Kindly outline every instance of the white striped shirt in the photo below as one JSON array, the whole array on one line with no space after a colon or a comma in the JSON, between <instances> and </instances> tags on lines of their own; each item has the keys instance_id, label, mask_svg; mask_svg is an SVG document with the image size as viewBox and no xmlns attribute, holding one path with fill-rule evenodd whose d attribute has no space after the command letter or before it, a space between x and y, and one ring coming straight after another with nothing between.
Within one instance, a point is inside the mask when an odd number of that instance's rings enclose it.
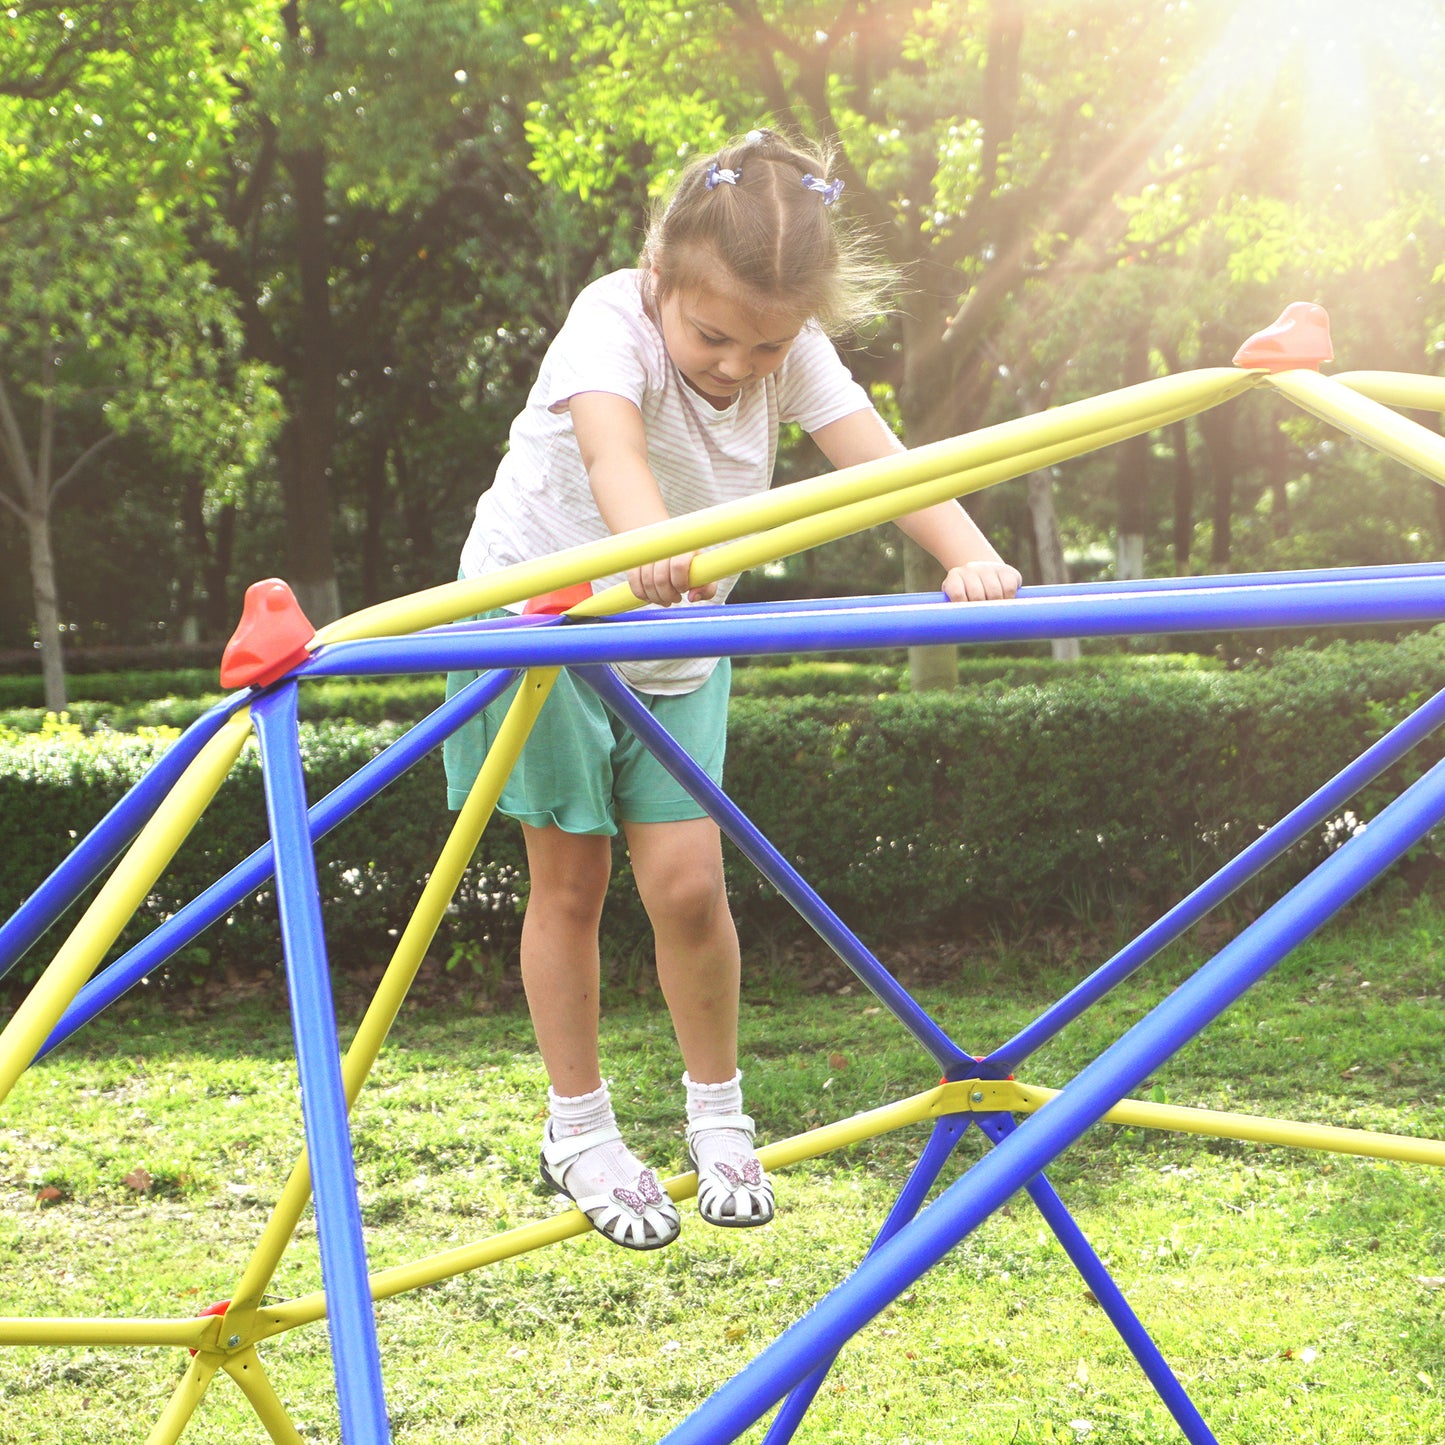
<instances>
[{"instance_id":1,"label":"white striped shirt","mask_svg":"<svg viewBox=\"0 0 1445 1445\"><path fill-rule=\"evenodd\" d=\"M630 399L642 413L650 467L670 517L766 490L770 485L781 423L796 422L810 432L871 405L866 393L852 378L826 335L813 323L803 329L777 371L744 387L729 407L720 411L688 386L667 354L660 330L644 309L640 270L626 270L603 277L580 293L548 350L526 406L510 428L509 446L490 489L482 494L462 556L462 575L474 578L611 535L597 508L574 434L568 401L582 392L602 392ZM649 693L686 693L700 686L716 664L713 658L623 664L620 670L632 686ZM737 578L720 583L715 601L723 602ZM624 579L618 575L593 580L596 591Z\"/></svg>"}]
</instances>

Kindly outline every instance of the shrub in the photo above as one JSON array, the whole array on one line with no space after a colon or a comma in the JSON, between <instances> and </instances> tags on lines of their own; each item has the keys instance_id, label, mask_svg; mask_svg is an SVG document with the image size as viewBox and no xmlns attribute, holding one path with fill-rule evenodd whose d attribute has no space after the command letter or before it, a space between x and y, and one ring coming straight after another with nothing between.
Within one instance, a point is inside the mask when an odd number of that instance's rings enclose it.
<instances>
[{"instance_id":1,"label":"shrub","mask_svg":"<svg viewBox=\"0 0 1445 1445\"><path fill-rule=\"evenodd\" d=\"M439 757L426 759L317 845L317 867L331 959L336 966L372 965L388 958L450 826ZM8 917L31 889L57 866L75 840L90 830L143 774L165 742L158 737L102 734L87 738L65 725L0 744L0 845L10 863L0 881L0 916ZM265 811L258 751L250 745L109 956L113 958L192 899L266 840ZM486 856L473 865L449 912L447 932L504 952L514 945L518 930L517 887L521 861L520 839L500 830L487 840ZM198 939L185 953L187 962L222 962L249 967L281 963L273 889L267 884ZM367 728L328 723L301 728L301 753L312 803L333 789L402 732L396 724ZM26 962L28 974L48 955L42 942Z\"/></svg>"},{"instance_id":2,"label":"shrub","mask_svg":"<svg viewBox=\"0 0 1445 1445\"><path fill-rule=\"evenodd\" d=\"M1445 634L1288 653L1239 670L1115 666L1051 671L1047 683L991 683L941 695L738 696L733 700L727 781L737 803L833 907L874 942L924 931L1006 925L1020 919L1167 907L1352 760L1439 677ZM322 842L317 852L332 957L340 965L384 961L449 830L439 759L431 758ZM9 864L0 883L0 918L8 914L142 773L160 746L156 737L80 736L77 728L54 723L46 732L0 744L0 845ZM257 759L251 749L155 890L127 939L167 917L262 840L264 812ZM500 820L489 831L444 928L441 956L461 942L505 954L518 938L522 851L514 827ZM401 731L398 723L327 722L303 725L303 756L313 797L336 786ZM270 888L199 941L192 955L253 964L279 958ZM800 928L790 911L748 865L729 854L730 887L740 927L755 938ZM636 947L647 932L621 856L607 913L610 943ZM1339 839L1324 827L1281 865L1270 891L1299 876ZM1363 819L1440 751L1427 749L1361 798L1354 811Z\"/></svg>"}]
</instances>

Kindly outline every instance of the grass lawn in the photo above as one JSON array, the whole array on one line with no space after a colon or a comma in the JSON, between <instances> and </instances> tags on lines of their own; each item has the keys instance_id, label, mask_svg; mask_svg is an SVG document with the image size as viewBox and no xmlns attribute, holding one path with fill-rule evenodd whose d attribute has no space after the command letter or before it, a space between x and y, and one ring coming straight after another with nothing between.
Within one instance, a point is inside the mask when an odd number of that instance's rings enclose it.
<instances>
[{"instance_id":1,"label":"grass lawn","mask_svg":"<svg viewBox=\"0 0 1445 1445\"><path fill-rule=\"evenodd\" d=\"M1058 1161L1049 1175L1221 1441L1249 1445L1445 1442L1445 1180L1430 1168L1100 1126ZM655 1441L848 1273L881 1223L924 1139L921 1128L886 1136L780 1174L778 1220L757 1232L706 1229L686 1205L682 1240L656 1255L633 1255L589 1235L382 1303L377 1319L395 1441L576 1445ZM21 1079L0 1115L0 1316L190 1316L233 1290L297 1152L301 1129L289 1023L280 990L241 986L210 995L142 989ZM811 1442L1144 1445L1183 1439L1026 1197L1019 1196L885 1311L845 1351L797 1438ZM1156 1100L1445 1138L1445 911L1386 890L1298 952L1142 1090ZM406 1006L352 1121L367 1242L374 1269L400 1264L550 1216L559 1205L534 1180L545 1083L524 1012L435 994ZM862 989L805 994L773 964L755 963L745 993L743 1065L762 1136L777 1139L932 1087L938 1072ZM176 1348L12 1347L0 1351L0 1438L105 1443L145 1439L188 1361ZM605 1047L624 1128L662 1173L682 1171L680 1066L661 1005L621 990L608 1002ZM920 991L923 1003L962 1044L980 1053L1008 1036L1080 975L1081 964L1021 945L987 945L962 955L956 982ZM1179 951L1113 995L1026 1066L1024 1082L1061 1086L1193 967ZM318 1324L262 1342L260 1356L303 1439L338 1438L326 1329ZM235 1383L218 1375L183 1438L200 1443L267 1439ZM272 1285L277 1300L319 1288L315 1228L309 1212ZM944 1183L978 1156L979 1136L971 1130ZM344 1035L358 1011L343 1000Z\"/></svg>"}]
</instances>

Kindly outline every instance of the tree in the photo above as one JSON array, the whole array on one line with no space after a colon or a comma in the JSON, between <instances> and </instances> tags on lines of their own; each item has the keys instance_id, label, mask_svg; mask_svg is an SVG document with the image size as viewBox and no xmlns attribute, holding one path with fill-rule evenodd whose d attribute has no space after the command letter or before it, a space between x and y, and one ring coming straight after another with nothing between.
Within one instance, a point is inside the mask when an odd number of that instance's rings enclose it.
<instances>
[{"instance_id":1,"label":"tree","mask_svg":"<svg viewBox=\"0 0 1445 1445\"><path fill-rule=\"evenodd\" d=\"M425 550L425 567L438 565L426 542L438 508L466 515L456 493L464 479L473 502L488 469L475 439L481 419L497 455L507 417L493 416L494 397L517 398L504 376L532 360L554 314L545 303L550 273L586 272L602 241L568 222L526 169L522 125L535 56L522 45L527 9L495 0L475 5L440 5L424 0L288 0L278 8L282 32L241 96L221 210L226 230L200 237L199 248L240 300L248 354L277 375L288 413L276 452L287 518L285 573L307 615L319 625L342 611L338 539L352 540L366 558L350 575L367 601L389 585L386 537L407 527Z\"/></svg>"},{"instance_id":2,"label":"tree","mask_svg":"<svg viewBox=\"0 0 1445 1445\"><path fill-rule=\"evenodd\" d=\"M1445 23L1435 6L1412 0L1383 12L1289 0L1262 7L1238 0L1178 6L1045 5L1024 0L957 0L922 6L887 0L798 5L775 0L731 0L692 11L641 0L557 6L543 44L577 50L585 63L547 98L534 127L540 170L581 197L604 194L634 145L648 145L663 173L680 157L767 117L836 143L850 201L910 283L904 306L861 370L894 383L907 441L915 445L995 419L1022 390L1041 406L1148 374L1165 346L1189 364L1226 364L1237 344L1295 298L1368 278L1347 309L1357 311L1386 266L1409 257L1428 261L1445 204L1437 166L1420 168L1445 145L1433 94ZM1143 442L1115 499L1127 509L1116 533L1136 558L1153 513L1142 485ZM1234 470L1215 471L1215 557L1227 542ZM1236 467L1242 453L1228 445L1229 417L1219 418L1210 453ZM1087 294L1098 309L1077 329L1060 321ZM1208 317L1232 340L1221 356L1200 322ZM1057 538L1042 538L1037 552L1057 550ZM1139 295L1141 272L1159 282Z\"/></svg>"},{"instance_id":3,"label":"tree","mask_svg":"<svg viewBox=\"0 0 1445 1445\"><path fill-rule=\"evenodd\" d=\"M202 204L205 175L224 125L230 85L217 54L239 7L211 6L204 17L184 2L60 6L38 2L11 7L0 35L0 178L7 204L0 222L0 464L0 507L24 526L48 707L64 706L65 690L51 524L56 502L97 455L128 429L146 430L168 452L214 477L253 463L265 436L265 384L254 368L233 366L236 334L227 300L183 250L177 217ZM79 437L72 454L57 457L58 418L82 419L65 434ZM183 57L193 84L177 89L171 84Z\"/></svg>"},{"instance_id":4,"label":"tree","mask_svg":"<svg viewBox=\"0 0 1445 1445\"><path fill-rule=\"evenodd\" d=\"M7 372L0 375L0 455L5 465L0 504L20 520L26 532L47 707L63 707L65 690L60 648L61 618L51 538L52 512L67 489L101 452L127 431L144 431L156 447L216 482L254 466L267 437L268 389L255 368L233 364L239 336L227 301L200 265L187 260L179 238L157 234L138 216L127 225L109 218L57 227L48 216L28 229L27 244L0 258L7 302L0 327ZM56 458L57 418L64 414L85 438L68 457Z\"/></svg>"},{"instance_id":5,"label":"tree","mask_svg":"<svg viewBox=\"0 0 1445 1445\"><path fill-rule=\"evenodd\" d=\"M1189 18L1110 2L1081 9L1072 26L1042 20L1021 0L915 6L894 2L796 6L735 0L689 14L631 0L562 9L569 43L582 46L590 63L548 101L547 124L537 123L540 169L583 195L602 188L607 163L637 139L688 138L658 151L663 162L763 116L834 143L853 211L867 224L910 285L892 330L856 370L894 385L907 441L916 445L973 428L987 419L1003 359L1026 372L1030 343L1019 327L1031 294L1078 271L1112 266L1128 229L1118 196L1157 178L1158 130L1143 121L1167 110L1175 71L1158 63ZM915 682L955 675L950 653L937 674L921 656L915 659ZM677 79L701 74L711 78L706 93ZM929 585L921 568L909 566L909 588ZM1057 553L1057 538L1049 538L1040 553Z\"/></svg>"}]
</instances>

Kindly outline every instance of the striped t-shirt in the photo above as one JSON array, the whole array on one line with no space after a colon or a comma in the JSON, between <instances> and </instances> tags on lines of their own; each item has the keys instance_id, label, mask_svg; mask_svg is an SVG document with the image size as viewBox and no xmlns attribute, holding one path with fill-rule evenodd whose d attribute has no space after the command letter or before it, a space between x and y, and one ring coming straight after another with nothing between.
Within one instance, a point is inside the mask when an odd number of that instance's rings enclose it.
<instances>
[{"instance_id":1,"label":"striped t-shirt","mask_svg":"<svg viewBox=\"0 0 1445 1445\"><path fill-rule=\"evenodd\" d=\"M462 556L462 576L476 577L609 536L595 502L572 427L568 400L579 393L602 392L621 396L637 404L644 422L650 468L671 517L766 490L770 484L781 423L794 421L810 432L871 405L823 332L811 323L800 333L781 366L763 380L745 386L729 407L719 411L686 384L667 354L659 328L644 309L641 270L615 272L589 285L577 298L547 352L525 408L512 425L508 448L491 487L482 494ZM715 665L715 658L626 663L619 669L633 686L650 694L686 693L701 685ZM596 591L625 579L616 575L593 580ZM737 578L720 583L715 603L722 603Z\"/></svg>"}]
</instances>

